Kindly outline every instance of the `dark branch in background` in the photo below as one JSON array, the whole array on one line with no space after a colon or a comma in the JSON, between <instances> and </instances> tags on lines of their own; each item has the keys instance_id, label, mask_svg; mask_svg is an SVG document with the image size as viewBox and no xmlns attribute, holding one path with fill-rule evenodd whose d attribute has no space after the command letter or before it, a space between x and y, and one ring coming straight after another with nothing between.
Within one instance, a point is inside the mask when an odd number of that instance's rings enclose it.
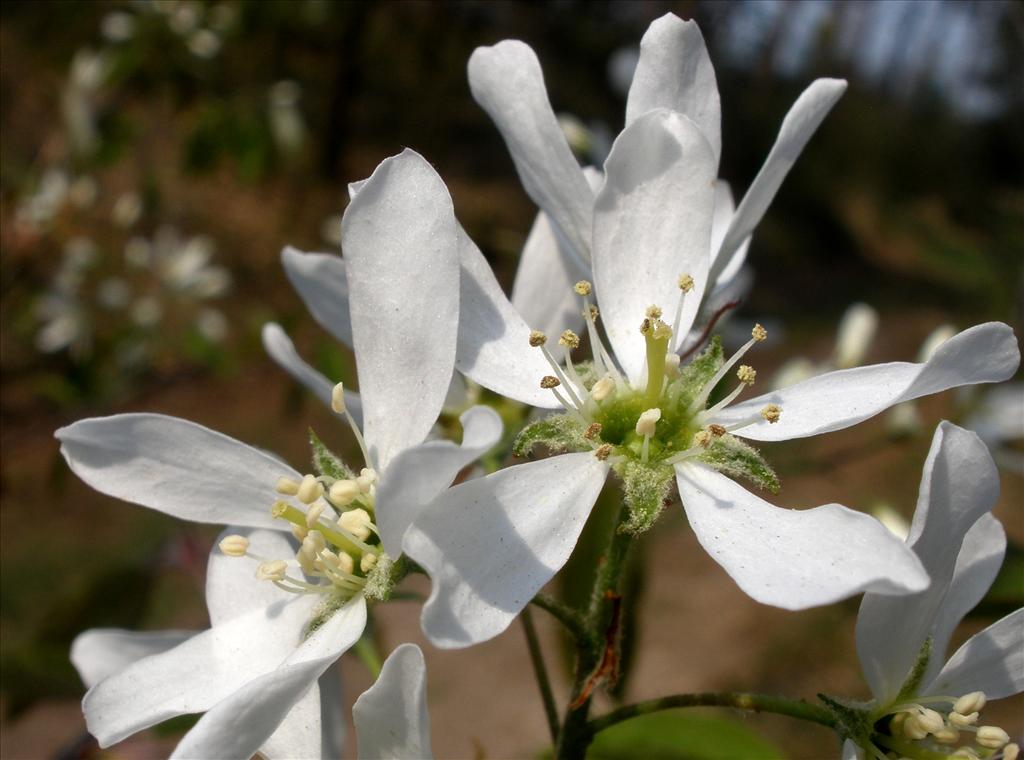
<instances>
[{"instance_id":1,"label":"dark branch in background","mask_svg":"<svg viewBox=\"0 0 1024 760\"><path fill-rule=\"evenodd\" d=\"M728 302L718 309L714 313L708 322L703 332L699 338L691 348L681 355L681 361L685 361L702 346L707 340L712 330L723 315L730 310L735 308L742 302L739 299Z\"/></svg>"}]
</instances>

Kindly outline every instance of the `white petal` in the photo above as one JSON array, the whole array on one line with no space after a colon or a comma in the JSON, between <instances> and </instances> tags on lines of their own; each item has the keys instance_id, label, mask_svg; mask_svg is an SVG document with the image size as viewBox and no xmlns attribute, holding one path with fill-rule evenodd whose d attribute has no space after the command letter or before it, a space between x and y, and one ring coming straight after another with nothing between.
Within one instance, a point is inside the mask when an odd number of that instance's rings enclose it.
<instances>
[{"instance_id":1,"label":"white petal","mask_svg":"<svg viewBox=\"0 0 1024 760\"><path fill-rule=\"evenodd\" d=\"M762 167L740 204L715 260L711 275L713 280L729 262L732 254L750 235L761 219L792 166L829 111L846 89L846 81L834 79L817 79L801 94L784 119L778 137Z\"/></svg>"},{"instance_id":2,"label":"white petal","mask_svg":"<svg viewBox=\"0 0 1024 760\"><path fill-rule=\"evenodd\" d=\"M645 341L638 331L647 307L655 303L662 308L667 322L672 323L681 292L677 284L680 274L690 274L697 285L685 298L679 334L686 335L699 307L707 279L715 173L714 158L707 141L692 120L674 112L659 110L644 114L618 136L605 165L605 183L594 203L594 279L602 318L615 354L634 385L642 382L645 363Z\"/></svg>"},{"instance_id":3,"label":"white petal","mask_svg":"<svg viewBox=\"0 0 1024 760\"><path fill-rule=\"evenodd\" d=\"M329 408L332 404L332 392L335 384L303 360L296 350L292 341L277 323L265 323L262 330L262 340L265 349L272 360L315 395L323 403ZM346 406L358 424L361 424L362 416L361 400L358 394L345 389L344 394Z\"/></svg>"},{"instance_id":4,"label":"white petal","mask_svg":"<svg viewBox=\"0 0 1024 760\"><path fill-rule=\"evenodd\" d=\"M459 310L459 271L457 225L447 187L429 164L415 152L408 150L381 163L344 213L342 242L348 268L351 315L360 391L365 422L363 431L377 470L383 471L392 457L406 447L425 440L442 407L454 366Z\"/></svg>"},{"instance_id":5,"label":"white petal","mask_svg":"<svg viewBox=\"0 0 1024 760\"><path fill-rule=\"evenodd\" d=\"M503 292L484 256L463 229L459 227L459 248L461 264L460 297L460 310L456 364L458 370L475 382L501 395L541 408L552 408L560 406L551 392L540 388L540 379L551 371L541 352L529 345L530 326L526 324Z\"/></svg>"},{"instance_id":6,"label":"white petal","mask_svg":"<svg viewBox=\"0 0 1024 760\"><path fill-rule=\"evenodd\" d=\"M321 326L342 343L351 349L353 344L349 306L349 290L344 259L335 254L319 253L306 253L287 245L281 253L282 264L289 280L304 302L311 315Z\"/></svg>"},{"instance_id":7,"label":"white petal","mask_svg":"<svg viewBox=\"0 0 1024 760\"><path fill-rule=\"evenodd\" d=\"M716 289L730 282L740 270L745 262L751 239L750 235L733 251L728 262L723 262L721 266L715 266L715 262L721 253L721 244L732 221L735 211L733 196L729 183L722 180L717 180L715 190L714 214L712 221L711 244L712 268L718 273L713 285Z\"/></svg>"},{"instance_id":8,"label":"white petal","mask_svg":"<svg viewBox=\"0 0 1024 760\"><path fill-rule=\"evenodd\" d=\"M468 63L469 84L474 98L490 116L502 134L527 193L541 209L547 213L566 240L584 260L589 260L592 204L593 195L559 125L549 102L539 62L530 46L516 40L505 40L493 46L476 48Z\"/></svg>"},{"instance_id":9,"label":"white petal","mask_svg":"<svg viewBox=\"0 0 1024 760\"><path fill-rule=\"evenodd\" d=\"M843 745L841 756L842 760L864 760L864 752L850 739L846 739Z\"/></svg>"},{"instance_id":10,"label":"white petal","mask_svg":"<svg viewBox=\"0 0 1024 760\"><path fill-rule=\"evenodd\" d=\"M945 694L964 694L974 691L983 691L989 699L998 699L1024 692L1024 609L1020 609L1003 618L969 639L952 657L928 689L930 693Z\"/></svg>"},{"instance_id":11,"label":"white petal","mask_svg":"<svg viewBox=\"0 0 1024 760\"><path fill-rule=\"evenodd\" d=\"M356 700L353 710L358 746L358 759L363 760L422 760L432 757L429 719L426 697L426 668L421 650L415 644L402 644L388 657L376 682Z\"/></svg>"},{"instance_id":12,"label":"white petal","mask_svg":"<svg viewBox=\"0 0 1024 760\"><path fill-rule=\"evenodd\" d=\"M212 625L216 626L244 614L278 603L286 603L294 599L293 595L268 582L258 580L255 576L256 563L253 559L226 556L219 548L219 541L230 534L244 535L250 541L249 550L255 555L271 559L288 559L294 555L298 547L291 535L277 530L256 529L228 526L217 538L211 549L207 565L205 593L207 607Z\"/></svg>"},{"instance_id":13,"label":"white petal","mask_svg":"<svg viewBox=\"0 0 1024 760\"><path fill-rule=\"evenodd\" d=\"M502 632L544 584L565 564L604 482L609 467L589 452L563 455L503 469L488 476L456 486L431 503L405 535L404 548L430 574L434 586L423 611L422 625L434 645L455 649L484 641Z\"/></svg>"},{"instance_id":14,"label":"white petal","mask_svg":"<svg viewBox=\"0 0 1024 760\"><path fill-rule=\"evenodd\" d=\"M664 108L684 114L698 126L710 145L717 168L721 151L721 108L715 73L702 35L695 21L683 21L673 14L667 13L651 23L640 44L640 55L628 94L626 113L626 126L653 109Z\"/></svg>"},{"instance_id":15,"label":"white petal","mask_svg":"<svg viewBox=\"0 0 1024 760\"><path fill-rule=\"evenodd\" d=\"M391 557L396 558L401 554L403 538L407 529L430 502L449 486L459 472L496 444L501 438L503 427L500 416L490 407L475 406L462 414L463 439L460 445L448 440L433 440L407 449L393 459L388 469L381 476L376 495L376 517L384 549Z\"/></svg>"},{"instance_id":16,"label":"white petal","mask_svg":"<svg viewBox=\"0 0 1024 760\"><path fill-rule=\"evenodd\" d=\"M760 421L735 431L736 435L756 440L773 441L804 437L838 430L859 423L898 403L964 385L1002 381L1013 375L1020 363L1020 354L1012 328L1002 323L990 322L965 330L947 341L924 364L897 362L830 372L727 408L716 416L716 422L726 426L756 416L769 401L782 407L782 416L776 424Z\"/></svg>"},{"instance_id":17,"label":"white petal","mask_svg":"<svg viewBox=\"0 0 1024 760\"><path fill-rule=\"evenodd\" d=\"M583 324L581 299L572 288L577 281L590 278L589 271L575 255L560 245L547 215L539 212L527 238L521 254L512 293L512 304L530 327L552 335L557 335L567 328L579 333Z\"/></svg>"},{"instance_id":18,"label":"white petal","mask_svg":"<svg viewBox=\"0 0 1024 760\"><path fill-rule=\"evenodd\" d=\"M255 678L212 707L185 736L172 754L172 758L208 758L248 760L270 737L303 695L316 685L316 681L337 658L358 640L366 625L366 604L362 596L357 596L338 611L291 653L278 667ZM304 716L309 718L317 740L313 745L319 748L319 713ZM284 757L301 757L300 748L292 748Z\"/></svg>"},{"instance_id":19,"label":"white petal","mask_svg":"<svg viewBox=\"0 0 1024 760\"><path fill-rule=\"evenodd\" d=\"M255 678L276 669L299 645L303 629L310 618L317 599L299 597L240 615L193 637L171 650L142 659L101 682L86 694L83 707L89 730L104 748L142 729L179 715L205 711Z\"/></svg>"},{"instance_id":20,"label":"white petal","mask_svg":"<svg viewBox=\"0 0 1024 760\"><path fill-rule=\"evenodd\" d=\"M116 629L90 629L78 635L72 643L70 658L86 687L91 688L101 681L143 658L169 650L198 633L197 631L170 630L164 631L138 632Z\"/></svg>"},{"instance_id":21,"label":"white petal","mask_svg":"<svg viewBox=\"0 0 1024 760\"><path fill-rule=\"evenodd\" d=\"M327 670L319 679L318 686L320 693L321 723L321 737L322 755L326 758L338 758L342 756L346 740L347 728L343 710L346 705L340 672L340 665L336 663Z\"/></svg>"},{"instance_id":22,"label":"white petal","mask_svg":"<svg viewBox=\"0 0 1024 760\"><path fill-rule=\"evenodd\" d=\"M269 760L287 760L291 758L311 759L324 757L322 742L321 722L322 718L320 690L318 683L313 683L297 700L269 737L259 747L259 752ZM333 717L338 721L343 720L343 713L339 713ZM340 757L339 755L325 757Z\"/></svg>"},{"instance_id":23,"label":"white petal","mask_svg":"<svg viewBox=\"0 0 1024 760\"><path fill-rule=\"evenodd\" d=\"M866 590L895 595L926 588L928 579L915 555L875 519L833 503L808 510L790 510L777 507L757 497L727 477L703 466L684 463L676 466L677 484L690 524L701 544L749 596L760 602L787 609L798 610L835 602Z\"/></svg>"},{"instance_id":24,"label":"white petal","mask_svg":"<svg viewBox=\"0 0 1024 760\"><path fill-rule=\"evenodd\" d=\"M55 435L61 442L61 452L76 475L89 485L102 493L185 519L203 523L230 524L284 530L285 522L271 518L270 507L279 497L274 488L280 476L299 478L298 473L271 455L192 422L159 414L125 414L108 417L85 419L58 430Z\"/></svg>"},{"instance_id":25,"label":"white petal","mask_svg":"<svg viewBox=\"0 0 1024 760\"><path fill-rule=\"evenodd\" d=\"M922 645L932 633L934 623L952 578L964 537L981 516L988 513L998 498L998 477L987 449L976 435L943 421L936 431L924 469L918 502L907 544L917 555L931 580L928 588L916 594L898 597L865 594L857 619L857 648L863 673L875 697L886 705L896 697L916 661ZM942 650L936 650L936 659L942 656Z\"/></svg>"}]
</instances>

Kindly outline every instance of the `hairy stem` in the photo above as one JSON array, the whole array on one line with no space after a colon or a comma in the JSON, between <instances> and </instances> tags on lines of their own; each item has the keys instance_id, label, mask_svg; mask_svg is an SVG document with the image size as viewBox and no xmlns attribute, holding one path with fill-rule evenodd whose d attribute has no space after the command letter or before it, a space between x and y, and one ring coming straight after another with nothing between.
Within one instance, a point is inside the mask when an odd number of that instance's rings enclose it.
<instances>
[{"instance_id":1,"label":"hairy stem","mask_svg":"<svg viewBox=\"0 0 1024 760\"><path fill-rule=\"evenodd\" d=\"M526 638L531 661L542 699L545 712L553 742L557 742L560 728L559 719L549 678L543 658L541 647L536 631L529 606L521 612L521 620Z\"/></svg>"},{"instance_id":2,"label":"hairy stem","mask_svg":"<svg viewBox=\"0 0 1024 760\"><path fill-rule=\"evenodd\" d=\"M546 594L538 594L531 600L532 604L546 611L562 624L573 637L578 645L587 640L589 635L582 616L576 610Z\"/></svg>"}]
</instances>

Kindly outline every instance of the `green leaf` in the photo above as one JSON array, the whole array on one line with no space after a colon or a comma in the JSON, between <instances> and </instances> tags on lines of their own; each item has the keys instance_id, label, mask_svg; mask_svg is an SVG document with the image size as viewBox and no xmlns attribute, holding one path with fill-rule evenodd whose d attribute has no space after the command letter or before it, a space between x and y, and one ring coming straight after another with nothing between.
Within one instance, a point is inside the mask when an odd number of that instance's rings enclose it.
<instances>
[{"instance_id":1,"label":"green leaf","mask_svg":"<svg viewBox=\"0 0 1024 760\"><path fill-rule=\"evenodd\" d=\"M584 437L584 429L576 419L564 414L559 414L546 417L530 424L519 433L513 445L513 453L519 457L528 457L536 445L543 445L552 453L583 451L590 448L590 444Z\"/></svg>"},{"instance_id":2,"label":"green leaf","mask_svg":"<svg viewBox=\"0 0 1024 760\"><path fill-rule=\"evenodd\" d=\"M632 760L636 758L656 758L660 760L734 760L738 758L756 758L760 760L773 760L785 757L778 748L734 719L682 711L668 711L639 717L616 725L598 734L586 756L591 760Z\"/></svg>"},{"instance_id":3,"label":"green leaf","mask_svg":"<svg viewBox=\"0 0 1024 760\"><path fill-rule=\"evenodd\" d=\"M777 493L781 485L775 472L757 450L733 436L727 434L716 439L705 453L700 456L698 460L731 477L743 478L772 493Z\"/></svg>"},{"instance_id":4,"label":"green leaf","mask_svg":"<svg viewBox=\"0 0 1024 760\"><path fill-rule=\"evenodd\" d=\"M624 502L628 511L628 517L623 527L627 532L638 535L649 529L656 521L662 510L669 493L674 474L673 467L663 464L644 464L635 460L626 460L616 466L615 470L623 482Z\"/></svg>"},{"instance_id":5,"label":"green leaf","mask_svg":"<svg viewBox=\"0 0 1024 760\"><path fill-rule=\"evenodd\" d=\"M330 477L336 479L354 479L356 475L338 456L331 452L311 428L309 431L311 450L312 448L313 467L318 475Z\"/></svg>"}]
</instances>

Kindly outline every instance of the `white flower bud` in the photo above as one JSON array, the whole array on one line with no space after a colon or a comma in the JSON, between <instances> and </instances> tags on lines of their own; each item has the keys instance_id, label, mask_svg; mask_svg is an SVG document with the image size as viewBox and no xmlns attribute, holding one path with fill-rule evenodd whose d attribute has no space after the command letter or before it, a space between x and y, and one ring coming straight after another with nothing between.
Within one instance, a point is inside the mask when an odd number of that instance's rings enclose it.
<instances>
[{"instance_id":1,"label":"white flower bud","mask_svg":"<svg viewBox=\"0 0 1024 760\"><path fill-rule=\"evenodd\" d=\"M661 410L658 408L652 408L643 412L640 416L636 424L635 429L636 433L646 437L654 435L657 421L661 418Z\"/></svg>"},{"instance_id":2,"label":"white flower bud","mask_svg":"<svg viewBox=\"0 0 1024 760\"><path fill-rule=\"evenodd\" d=\"M249 540L244 536L233 534L226 537L219 542L219 548L225 555L233 557L240 557L245 556L250 544Z\"/></svg>"},{"instance_id":3,"label":"white flower bud","mask_svg":"<svg viewBox=\"0 0 1024 760\"><path fill-rule=\"evenodd\" d=\"M861 302L848 307L840 322L834 356L835 365L841 369L851 368L860 365L876 333L879 320L878 313L871 307Z\"/></svg>"},{"instance_id":4,"label":"white flower bud","mask_svg":"<svg viewBox=\"0 0 1024 760\"><path fill-rule=\"evenodd\" d=\"M337 480L331 486L329 490L329 499L335 504L339 506L346 506L359 496L361 492L359 485L355 480Z\"/></svg>"},{"instance_id":5,"label":"white flower bud","mask_svg":"<svg viewBox=\"0 0 1024 760\"><path fill-rule=\"evenodd\" d=\"M952 710L963 715L967 715L973 712L979 712L985 707L987 699L985 693L980 691L975 691L960 697L955 703Z\"/></svg>"},{"instance_id":6,"label":"white flower bud","mask_svg":"<svg viewBox=\"0 0 1024 760\"><path fill-rule=\"evenodd\" d=\"M366 510L360 508L344 512L338 520L337 523L339 527L351 534L361 541L365 541L369 537L371 530L369 526L371 522L370 516Z\"/></svg>"},{"instance_id":7,"label":"white flower bud","mask_svg":"<svg viewBox=\"0 0 1024 760\"><path fill-rule=\"evenodd\" d=\"M333 387L331 395L331 404L332 410L336 413L341 414L346 411L346 407L344 395L344 388L343 383L339 382Z\"/></svg>"},{"instance_id":8,"label":"white flower bud","mask_svg":"<svg viewBox=\"0 0 1024 760\"><path fill-rule=\"evenodd\" d=\"M305 504L311 504L322 495L323 490L321 485L312 474L306 474L303 479L296 494L298 499Z\"/></svg>"},{"instance_id":9,"label":"white flower bud","mask_svg":"<svg viewBox=\"0 0 1024 760\"><path fill-rule=\"evenodd\" d=\"M592 387L590 392L593 399L599 402L607 398L614 389L615 385L613 379L606 376L596 381Z\"/></svg>"},{"instance_id":10,"label":"white flower bud","mask_svg":"<svg viewBox=\"0 0 1024 760\"><path fill-rule=\"evenodd\" d=\"M1010 738L1006 731L999 727L995 726L983 726L979 727L975 738L976 742L983 747L991 749L999 749L1009 743Z\"/></svg>"},{"instance_id":11,"label":"white flower bud","mask_svg":"<svg viewBox=\"0 0 1024 760\"><path fill-rule=\"evenodd\" d=\"M276 486L276 491L283 495L297 495L300 486L300 483L291 478L281 476L278 480Z\"/></svg>"},{"instance_id":12,"label":"white flower bud","mask_svg":"<svg viewBox=\"0 0 1024 760\"><path fill-rule=\"evenodd\" d=\"M259 565L256 572L256 577L261 580L281 581L285 578L287 569L287 563L283 560L274 560L272 561L264 562Z\"/></svg>"}]
</instances>

